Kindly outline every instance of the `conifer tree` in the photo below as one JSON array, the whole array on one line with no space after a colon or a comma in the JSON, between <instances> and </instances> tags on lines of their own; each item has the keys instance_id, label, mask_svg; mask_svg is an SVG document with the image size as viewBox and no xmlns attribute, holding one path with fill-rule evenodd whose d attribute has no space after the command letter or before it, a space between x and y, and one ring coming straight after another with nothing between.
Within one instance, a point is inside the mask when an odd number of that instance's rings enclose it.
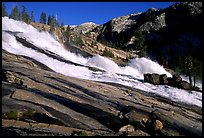
<instances>
[{"instance_id":1,"label":"conifer tree","mask_svg":"<svg viewBox=\"0 0 204 138\"><path fill-rule=\"evenodd\" d=\"M51 19L53 24L52 24L54 28L56 25L56 21L53 15L52 14Z\"/></svg>"},{"instance_id":2,"label":"conifer tree","mask_svg":"<svg viewBox=\"0 0 204 138\"><path fill-rule=\"evenodd\" d=\"M61 29L64 30L64 23L63 20L60 26Z\"/></svg>"},{"instance_id":3,"label":"conifer tree","mask_svg":"<svg viewBox=\"0 0 204 138\"><path fill-rule=\"evenodd\" d=\"M70 42L70 34L71 36L70 29L71 29L70 26L67 26L66 30L63 34L64 38L65 38L65 42Z\"/></svg>"},{"instance_id":4,"label":"conifer tree","mask_svg":"<svg viewBox=\"0 0 204 138\"><path fill-rule=\"evenodd\" d=\"M21 20L27 23L30 23L31 20L29 15L26 11L25 6L22 6L21 16Z\"/></svg>"},{"instance_id":5,"label":"conifer tree","mask_svg":"<svg viewBox=\"0 0 204 138\"><path fill-rule=\"evenodd\" d=\"M144 36L141 31L136 31L134 32L135 40L135 44L133 49L134 49L140 52L139 55L140 57L144 57L146 54L146 49L145 40Z\"/></svg>"},{"instance_id":6,"label":"conifer tree","mask_svg":"<svg viewBox=\"0 0 204 138\"><path fill-rule=\"evenodd\" d=\"M47 25L51 25L51 16L48 16L48 20Z\"/></svg>"},{"instance_id":7,"label":"conifer tree","mask_svg":"<svg viewBox=\"0 0 204 138\"><path fill-rule=\"evenodd\" d=\"M6 4L2 4L2 17L7 16L8 16L5 5Z\"/></svg>"},{"instance_id":8,"label":"conifer tree","mask_svg":"<svg viewBox=\"0 0 204 138\"><path fill-rule=\"evenodd\" d=\"M40 23L46 24L46 13L44 12L42 12L40 18Z\"/></svg>"},{"instance_id":9,"label":"conifer tree","mask_svg":"<svg viewBox=\"0 0 204 138\"><path fill-rule=\"evenodd\" d=\"M20 20L20 15L18 10L18 6L16 5L12 10L10 16L9 17L15 20Z\"/></svg>"},{"instance_id":10,"label":"conifer tree","mask_svg":"<svg viewBox=\"0 0 204 138\"><path fill-rule=\"evenodd\" d=\"M31 11L31 21L34 22L35 22L34 13L34 11Z\"/></svg>"}]
</instances>

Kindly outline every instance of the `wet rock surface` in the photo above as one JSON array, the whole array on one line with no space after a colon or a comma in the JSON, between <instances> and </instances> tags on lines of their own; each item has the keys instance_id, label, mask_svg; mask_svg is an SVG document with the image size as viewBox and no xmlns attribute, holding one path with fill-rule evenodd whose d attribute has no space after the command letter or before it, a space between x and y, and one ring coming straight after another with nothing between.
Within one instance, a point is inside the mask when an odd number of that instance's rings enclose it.
<instances>
[{"instance_id":1,"label":"wet rock surface","mask_svg":"<svg viewBox=\"0 0 204 138\"><path fill-rule=\"evenodd\" d=\"M54 72L38 63L38 62L22 56L17 56L2 50L2 72L4 76L2 79L2 135L5 136L62 136L118 136L122 135L133 136L150 136L154 135L163 136L178 136L183 135L198 136L202 136L202 108L194 105L188 105L184 103L180 103L174 102L162 97L139 90L117 84L96 82L68 77Z\"/></svg>"}]
</instances>

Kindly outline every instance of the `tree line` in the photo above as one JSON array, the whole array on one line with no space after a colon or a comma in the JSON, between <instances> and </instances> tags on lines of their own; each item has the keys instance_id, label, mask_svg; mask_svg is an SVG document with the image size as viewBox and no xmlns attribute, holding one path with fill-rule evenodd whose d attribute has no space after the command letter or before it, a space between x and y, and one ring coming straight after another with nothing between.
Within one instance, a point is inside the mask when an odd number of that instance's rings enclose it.
<instances>
[{"instance_id":1,"label":"tree line","mask_svg":"<svg viewBox=\"0 0 204 138\"><path fill-rule=\"evenodd\" d=\"M20 11L18 5L15 6L12 10L10 14L8 14L8 12L6 10L5 4L2 4L2 17L6 16L15 20L24 21L26 23L30 24L32 22L36 22L35 19L34 15L34 11L28 12L25 7L26 6L22 6ZM39 22L43 24L46 24L50 26L50 30L51 32L54 31L54 28L57 27L63 28L64 27L64 23L63 20L61 24L59 27L58 19L56 19L53 15L51 16L49 15L47 20L46 12L42 12L40 16Z\"/></svg>"},{"instance_id":2,"label":"tree line","mask_svg":"<svg viewBox=\"0 0 204 138\"><path fill-rule=\"evenodd\" d=\"M25 6L23 6L21 7L21 11L18 10L18 6L16 5L12 10L9 16L8 12L6 10L5 4L2 4L2 17L6 16L15 20L18 20L26 22L26 23L35 22L34 15L34 11L32 11L29 13L27 12Z\"/></svg>"}]
</instances>

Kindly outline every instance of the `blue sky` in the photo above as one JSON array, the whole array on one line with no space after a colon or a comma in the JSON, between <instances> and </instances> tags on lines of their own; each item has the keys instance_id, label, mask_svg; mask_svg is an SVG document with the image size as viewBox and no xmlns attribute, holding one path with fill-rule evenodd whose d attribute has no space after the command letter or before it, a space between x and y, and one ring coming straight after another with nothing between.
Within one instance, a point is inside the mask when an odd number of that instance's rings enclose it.
<instances>
[{"instance_id":1,"label":"blue sky","mask_svg":"<svg viewBox=\"0 0 204 138\"><path fill-rule=\"evenodd\" d=\"M62 20L66 25L77 25L81 24L85 22L93 22L98 24L102 24L105 23L113 18L139 12L143 12L153 7L156 8L165 8L175 3L176 2L3 2L5 5L8 13L10 14L11 11L13 7L17 4L19 8L20 11L23 4L29 13L34 10L34 14L36 22L40 22L39 21L40 16L43 11L46 13L47 17L50 15L54 15L55 16L57 14L59 20L59 24L61 24Z\"/></svg>"}]
</instances>

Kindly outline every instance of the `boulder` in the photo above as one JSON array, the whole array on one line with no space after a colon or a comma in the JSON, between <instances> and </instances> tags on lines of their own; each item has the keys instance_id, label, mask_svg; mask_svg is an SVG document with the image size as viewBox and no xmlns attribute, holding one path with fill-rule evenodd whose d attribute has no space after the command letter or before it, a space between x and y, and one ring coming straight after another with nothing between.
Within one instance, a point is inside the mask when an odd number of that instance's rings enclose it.
<instances>
[{"instance_id":1,"label":"boulder","mask_svg":"<svg viewBox=\"0 0 204 138\"><path fill-rule=\"evenodd\" d=\"M127 134L135 131L135 130L134 126L133 126L129 124L127 125L126 125L122 127L119 129L119 133L123 134L126 133Z\"/></svg>"},{"instance_id":2,"label":"boulder","mask_svg":"<svg viewBox=\"0 0 204 138\"><path fill-rule=\"evenodd\" d=\"M182 81L182 79L178 74L174 74L172 78L172 82L173 81L177 83Z\"/></svg>"},{"instance_id":3,"label":"boulder","mask_svg":"<svg viewBox=\"0 0 204 138\"><path fill-rule=\"evenodd\" d=\"M162 74L161 76L160 74L160 84L161 84L165 85L169 83L168 78L166 74Z\"/></svg>"},{"instance_id":4,"label":"boulder","mask_svg":"<svg viewBox=\"0 0 204 138\"><path fill-rule=\"evenodd\" d=\"M123 107L123 108L121 112L122 112L122 116L124 117L122 117L125 121L126 122L142 127L143 126L145 121L148 119L149 115L149 113L148 113L144 110L135 108L135 107L130 106L127 106Z\"/></svg>"},{"instance_id":5,"label":"boulder","mask_svg":"<svg viewBox=\"0 0 204 138\"><path fill-rule=\"evenodd\" d=\"M151 74L147 73L148 74L144 74L144 82L147 82L155 85L159 85L160 83L160 75L155 73Z\"/></svg>"},{"instance_id":6,"label":"boulder","mask_svg":"<svg viewBox=\"0 0 204 138\"><path fill-rule=\"evenodd\" d=\"M161 121L159 120L155 120L153 124L154 128L155 131L160 130L163 128L163 125Z\"/></svg>"},{"instance_id":7,"label":"boulder","mask_svg":"<svg viewBox=\"0 0 204 138\"><path fill-rule=\"evenodd\" d=\"M181 89L190 90L197 90L199 89L194 87L189 83L187 82L182 80L182 79L178 74L174 74L171 79L169 76L168 78L166 74L163 74L161 75L153 73L154 74L146 73L148 74L144 74L144 82L146 82L156 85L167 85Z\"/></svg>"},{"instance_id":8,"label":"boulder","mask_svg":"<svg viewBox=\"0 0 204 138\"><path fill-rule=\"evenodd\" d=\"M179 82L177 87L181 89L191 90L193 88L191 84L185 81L181 81L180 84Z\"/></svg>"}]
</instances>

